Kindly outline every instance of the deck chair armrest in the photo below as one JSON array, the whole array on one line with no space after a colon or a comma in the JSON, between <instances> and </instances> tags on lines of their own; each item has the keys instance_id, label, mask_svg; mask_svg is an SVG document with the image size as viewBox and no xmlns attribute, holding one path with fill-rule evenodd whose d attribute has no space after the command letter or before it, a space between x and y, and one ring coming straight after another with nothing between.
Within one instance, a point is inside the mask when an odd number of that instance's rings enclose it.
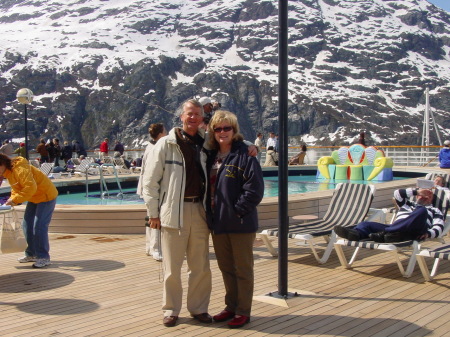
<instances>
[{"instance_id":1,"label":"deck chair armrest","mask_svg":"<svg viewBox=\"0 0 450 337\"><path fill-rule=\"evenodd\" d=\"M385 222L386 224L386 213L388 213L388 209L384 208L380 209L376 208L370 208L365 221L376 221L384 224Z\"/></svg>"},{"instance_id":2,"label":"deck chair armrest","mask_svg":"<svg viewBox=\"0 0 450 337\"><path fill-rule=\"evenodd\" d=\"M430 250L428 249L423 249L425 250L421 250L417 255L423 256L426 257L430 257Z\"/></svg>"},{"instance_id":3,"label":"deck chair armrest","mask_svg":"<svg viewBox=\"0 0 450 337\"><path fill-rule=\"evenodd\" d=\"M390 214L395 213L396 213L398 209L399 208L393 207L388 207L390 208L386 208L387 213L392 213Z\"/></svg>"},{"instance_id":4,"label":"deck chair armrest","mask_svg":"<svg viewBox=\"0 0 450 337\"><path fill-rule=\"evenodd\" d=\"M447 217L445 221L444 222L444 226L442 234L439 237L441 238L448 234L450 230L450 217Z\"/></svg>"}]
</instances>

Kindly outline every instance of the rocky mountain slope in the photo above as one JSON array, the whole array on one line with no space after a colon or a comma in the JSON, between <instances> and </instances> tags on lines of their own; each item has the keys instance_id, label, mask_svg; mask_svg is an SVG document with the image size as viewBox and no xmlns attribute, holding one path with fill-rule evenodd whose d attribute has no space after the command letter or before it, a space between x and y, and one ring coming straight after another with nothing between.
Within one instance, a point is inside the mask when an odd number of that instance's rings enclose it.
<instances>
[{"instance_id":1,"label":"rocky mountain slope","mask_svg":"<svg viewBox=\"0 0 450 337\"><path fill-rule=\"evenodd\" d=\"M184 99L208 95L221 102L224 108L237 113L246 139L254 140L256 131L269 132L278 128L277 75L278 2L270 0L77 0L55 1L3 0L0 4L0 106L2 110L0 139L23 137L23 108L15 99L17 90L25 86L35 93L34 101L29 107L31 146L42 136L48 138L56 136L65 140L79 139L89 148L97 147L103 137L118 138L134 148L146 142L148 124L161 121L169 128L180 123L176 110ZM426 87L430 87L430 100L439 131L445 138L450 136L450 14L423 0L289 0L289 7L289 134L292 145L306 140L309 144L343 144L354 141L361 130L365 130L370 144L420 144Z\"/></svg>"}]
</instances>

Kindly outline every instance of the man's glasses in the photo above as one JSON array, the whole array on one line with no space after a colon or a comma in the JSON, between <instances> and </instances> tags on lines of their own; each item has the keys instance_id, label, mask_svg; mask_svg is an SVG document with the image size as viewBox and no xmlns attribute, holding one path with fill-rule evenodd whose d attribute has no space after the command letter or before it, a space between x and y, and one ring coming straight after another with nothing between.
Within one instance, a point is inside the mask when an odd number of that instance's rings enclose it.
<instances>
[{"instance_id":1,"label":"man's glasses","mask_svg":"<svg viewBox=\"0 0 450 337\"><path fill-rule=\"evenodd\" d=\"M221 133L222 131L227 132L231 131L234 128L230 126L226 126L228 127L222 127L224 128L220 127L216 128L213 129L215 133Z\"/></svg>"}]
</instances>

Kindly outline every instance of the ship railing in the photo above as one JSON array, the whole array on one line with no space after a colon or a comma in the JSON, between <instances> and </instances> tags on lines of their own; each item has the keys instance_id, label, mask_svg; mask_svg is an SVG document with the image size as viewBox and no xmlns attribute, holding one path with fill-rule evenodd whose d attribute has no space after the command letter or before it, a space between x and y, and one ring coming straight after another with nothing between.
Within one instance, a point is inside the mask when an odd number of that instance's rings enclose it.
<instances>
[{"instance_id":1,"label":"ship railing","mask_svg":"<svg viewBox=\"0 0 450 337\"><path fill-rule=\"evenodd\" d=\"M410 146L375 146L379 149L383 150L386 156L393 158L395 166L418 166L439 167L439 161L438 157L441 146ZM335 150L342 146L308 146L307 150L307 154L305 158L305 164L315 165L320 157L329 156ZM138 148L134 149L125 150L124 157L131 162L132 160L140 157L144 154L145 148ZM289 158L301 151L301 146L289 146L288 151L288 156ZM88 156L96 158L100 156L98 150L88 151ZM267 149L263 148L261 159L261 163L264 164L265 160L266 150ZM34 153L30 153L30 159L38 158L38 154Z\"/></svg>"}]
</instances>

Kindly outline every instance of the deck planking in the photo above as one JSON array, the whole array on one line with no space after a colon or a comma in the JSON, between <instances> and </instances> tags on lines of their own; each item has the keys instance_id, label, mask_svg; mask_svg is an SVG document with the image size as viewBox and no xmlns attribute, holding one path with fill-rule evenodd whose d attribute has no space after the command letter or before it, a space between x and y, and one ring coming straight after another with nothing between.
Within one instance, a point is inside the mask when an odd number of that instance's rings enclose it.
<instances>
[{"instance_id":1,"label":"deck planking","mask_svg":"<svg viewBox=\"0 0 450 337\"><path fill-rule=\"evenodd\" d=\"M144 254L145 240L143 235L81 235L51 234L51 251L53 264L45 270L33 270L30 264L20 264L15 261L20 254L0 255L1 336L213 336L231 336L238 332L239 336L299 336L303 335L312 336L424 336L430 334L437 336L448 335L450 324L448 317L450 310L450 263L442 263L436 281L425 283L417 266L412 278L403 278L389 252L375 253L371 251L363 252L350 271L341 267L334 252L326 265L318 265L308 249L297 246L294 240L289 240L288 287L301 295L288 300L285 308L254 299L251 324L237 331L228 329L226 323L200 324L190 317L184 302L178 325L172 329L162 326L161 297L162 285L160 281L161 264ZM277 290L278 276L278 263L258 240L255 246L255 297ZM218 313L223 307L224 289L211 244L210 244L213 290L210 306L210 314Z\"/></svg>"}]
</instances>

